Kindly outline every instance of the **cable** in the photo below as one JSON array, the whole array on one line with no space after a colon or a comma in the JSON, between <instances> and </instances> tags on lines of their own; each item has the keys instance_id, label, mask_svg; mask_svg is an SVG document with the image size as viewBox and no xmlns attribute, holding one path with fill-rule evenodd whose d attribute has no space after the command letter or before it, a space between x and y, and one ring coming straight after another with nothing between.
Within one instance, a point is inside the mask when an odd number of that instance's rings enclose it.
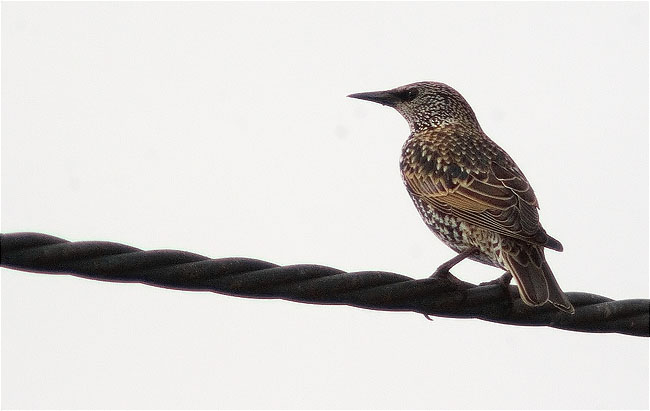
<instances>
[{"instance_id":1,"label":"cable","mask_svg":"<svg viewBox=\"0 0 650 411\"><path fill-rule=\"evenodd\" d=\"M382 271L347 272L322 265L301 265L279 266L269 262L248 258L229 258L213 259L186 251L172 250L145 251L119 243L94 241L88 242L70 242L63 239L39 233L0 234L0 266L25 271L54 274L68 274L89 279L117 282L137 282L159 287L191 291L209 291L233 296L253 298L276 298L303 303L348 305L373 310L412 311L427 315L458 318L475 318L498 323L529 326L548 326L567 330L602 333L618 333L650 337L650 299L613 300L599 295L570 291L567 295L577 312L573 315L559 311L551 306L530 307L522 303L516 286L511 285L507 288L497 284L476 285L442 278L417 280L403 275Z\"/></svg>"}]
</instances>

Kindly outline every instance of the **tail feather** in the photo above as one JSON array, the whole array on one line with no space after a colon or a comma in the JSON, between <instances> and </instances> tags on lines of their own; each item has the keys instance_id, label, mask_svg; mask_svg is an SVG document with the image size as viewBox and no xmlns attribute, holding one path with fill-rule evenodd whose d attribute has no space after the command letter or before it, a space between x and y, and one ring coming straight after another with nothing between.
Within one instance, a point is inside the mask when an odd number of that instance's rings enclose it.
<instances>
[{"instance_id":1,"label":"tail feather","mask_svg":"<svg viewBox=\"0 0 650 411\"><path fill-rule=\"evenodd\" d=\"M519 286L520 295L522 299L527 305L534 306L540 306L546 303L549 299L549 291L545 276L540 266L535 265L526 252L520 248L518 253L505 253L504 255L507 269L513 276Z\"/></svg>"},{"instance_id":2,"label":"tail feather","mask_svg":"<svg viewBox=\"0 0 650 411\"><path fill-rule=\"evenodd\" d=\"M504 261L507 269L513 276L519 285L520 295L523 301L527 304L533 306L540 306L546 303L547 301L559 309L566 312L571 313L575 312L574 308L559 286L550 268L545 259L542 247L519 243L515 244L503 253Z\"/></svg>"},{"instance_id":3,"label":"tail feather","mask_svg":"<svg viewBox=\"0 0 650 411\"><path fill-rule=\"evenodd\" d=\"M542 266L546 280L548 284L549 290L549 302L559 309L574 315L575 309L571 303L568 299L566 295L561 289L550 268L550 267L544 259Z\"/></svg>"}]
</instances>

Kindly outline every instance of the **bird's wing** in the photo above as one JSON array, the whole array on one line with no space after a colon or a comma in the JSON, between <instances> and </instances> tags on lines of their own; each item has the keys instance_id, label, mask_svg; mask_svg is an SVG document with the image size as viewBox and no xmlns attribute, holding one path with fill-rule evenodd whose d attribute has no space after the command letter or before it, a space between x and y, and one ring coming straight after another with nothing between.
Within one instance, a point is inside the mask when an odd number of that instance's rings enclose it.
<instances>
[{"instance_id":1,"label":"bird's wing","mask_svg":"<svg viewBox=\"0 0 650 411\"><path fill-rule=\"evenodd\" d=\"M441 169L428 172L404 172L404 180L410 192L436 208L456 216L475 225L501 234L535 243L542 244L547 242L547 236L539 224L537 200L532 189L519 169L515 167L507 169L492 161L487 172L465 172L457 164L448 164Z\"/></svg>"}]
</instances>

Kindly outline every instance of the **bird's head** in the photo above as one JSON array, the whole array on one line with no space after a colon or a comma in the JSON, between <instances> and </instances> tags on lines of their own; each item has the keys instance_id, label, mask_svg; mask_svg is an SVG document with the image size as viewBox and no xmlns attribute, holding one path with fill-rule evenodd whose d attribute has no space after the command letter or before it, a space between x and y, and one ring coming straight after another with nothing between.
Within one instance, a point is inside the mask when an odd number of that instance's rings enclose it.
<instances>
[{"instance_id":1,"label":"bird's head","mask_svg":"<svg viewBox=\"0 0 650 411\"><path fill-rule=\"evenodd\" d=\"M385 91L367 92L351 94L348 97L371 101L395 108L407 121L412 133L428 129L454 124L481 129L472 109L464 98L458 92L448 85L437 82L417 82Z\"/></svg>"}]
</instances>

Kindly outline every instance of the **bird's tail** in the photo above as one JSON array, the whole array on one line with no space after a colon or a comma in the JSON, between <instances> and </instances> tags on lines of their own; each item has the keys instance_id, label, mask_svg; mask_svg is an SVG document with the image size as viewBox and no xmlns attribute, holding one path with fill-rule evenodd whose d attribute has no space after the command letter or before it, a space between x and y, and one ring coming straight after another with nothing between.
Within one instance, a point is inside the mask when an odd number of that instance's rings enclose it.
<instances>
[{"instance_id":1,"label":"bird's tail","mask_svg":"<svg viewBox=\"0 0 650 411\"><path fill-rule=\"evenodd\" d=\"M575 309L559 286L544 256L544 251L542 247L528 244L513 240L502 249L504 262L508 270L517 281L522 299L526 304L533 306L540 306L548 302L563 311L573 314Z\"/></svg>"}]
</instances>

